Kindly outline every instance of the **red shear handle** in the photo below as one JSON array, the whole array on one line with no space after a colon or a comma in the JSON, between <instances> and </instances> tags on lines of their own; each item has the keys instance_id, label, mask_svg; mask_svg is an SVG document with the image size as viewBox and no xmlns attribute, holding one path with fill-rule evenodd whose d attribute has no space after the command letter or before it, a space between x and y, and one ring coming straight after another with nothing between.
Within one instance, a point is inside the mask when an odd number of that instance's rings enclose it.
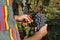
<instances>
[{"instance_id":1,"label":"red shear handle","mask_svg":"<svg viewBox=\"0 0 60 40\"><path fill-rule=\"evenodd\" d=\"M27 15L27 16L29 23L33 22L32 17L31 19L30 15Z\"/></svg>"},{"instance_id":2,"label":"red shear handle","mask_svg":"<svg viewBox=\"0 0 60 40\"><path fill-rule=\"evenodd\" d=\"M30 15L26 15L26 19L23 19L22 23L23 23L22 25L24 26L28 25L29 23L33 22L32 18L30 17ZM27 20L26 19L27 19Z\"/></svg>"}]
</instances>

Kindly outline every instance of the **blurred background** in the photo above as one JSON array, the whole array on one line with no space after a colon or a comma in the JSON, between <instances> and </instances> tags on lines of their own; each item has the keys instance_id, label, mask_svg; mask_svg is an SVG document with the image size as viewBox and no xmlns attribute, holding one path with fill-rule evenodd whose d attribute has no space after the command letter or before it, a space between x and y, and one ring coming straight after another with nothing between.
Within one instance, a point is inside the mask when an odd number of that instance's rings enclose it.
<instances>
[{"instance_id":1,"label":"blurred background","mask_svg":"<svg viewBox=\"0 0 60 40\"><path fill-rule=\"evenodd\" d=\"M42 40L60 40L60 0L24 0L27 1L26 4L28 4L28 9L29 9L29 11L37 11L35 9L34 6L38 6L39 7L39 6L43 6L43 14L47 18L47 23L48 23L48 29L47 29L48 30L48 34ZM16 9L14 10L15 13L18 13L18 11L22 11L23 8L22 7L23 7L22 3L21 2L22 0L14 0L14 2L13 2L13 9ZM19 9L18 11L15 10ZM18 7L17 5L19 5ZM22 5L22 7L20 7ZM24 1L23 1L24 4ZM19 7L19 8L18 8ZM20 8L20 9L19 8ZM16 12L15 11L16 11Z\"/></svg>"}]
</instances>

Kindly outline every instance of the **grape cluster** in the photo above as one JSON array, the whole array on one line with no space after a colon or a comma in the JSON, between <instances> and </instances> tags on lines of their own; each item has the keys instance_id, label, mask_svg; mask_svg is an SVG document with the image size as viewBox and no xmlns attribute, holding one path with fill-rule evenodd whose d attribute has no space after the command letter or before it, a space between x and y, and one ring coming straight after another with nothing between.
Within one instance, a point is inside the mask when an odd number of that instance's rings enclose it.
<instances>
[{"instance_id":1,"label":"grape cluster","mask_svg":"<svg viewBox=\"0 0 60 40\"><path fill-rule=\"evenodd\" d=\"M38 13L32 14L35 16L32 16L32 17L37 28L38 31L45 23L46 21L46 19L42 14L37 12Z\"/></svg>"},{"instance_id":2,"label":"grape cluster","mask_svg":"<svg viewBox=\"0 0 60 40\"><path fill-rule=\"evenodd\" d=\"M46 18L40 13L35 13L31 15L31 17L33 20L33 22L29 24L25 27L21 26L23 25L21 24L18 26L20 30L19 31L21 35L20 34L21 39L24 39L25 36L29 37L34 35L36 31L35 32L35 28L36 26L38 32L40 28L45 24L46 20ZM24 20L24 22L25 22L25 21Z\"/></svg>"}]
</instances>

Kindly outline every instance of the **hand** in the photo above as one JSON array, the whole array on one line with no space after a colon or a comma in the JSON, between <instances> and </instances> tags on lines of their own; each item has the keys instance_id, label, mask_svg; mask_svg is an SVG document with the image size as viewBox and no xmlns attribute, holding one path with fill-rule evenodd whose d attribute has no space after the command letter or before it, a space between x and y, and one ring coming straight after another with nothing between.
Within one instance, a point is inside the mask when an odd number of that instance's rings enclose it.
<instances>
[{"instance_id":1,"label":"hand","mask_svg":"<svg viewBox=\"0 0 60 40\"><path fill-rule=\"evenodd\" d=\"M15 20L20 21L18 22L22 22L22 25L25 26L29 23L33 22L33 21L30 16L30 15L23 14L23 15L18 16L14 16Z\"/></svg>"},{"instance_id":2,"label":"hand","mask_svg":"<svg viewBox=\"0 0 60 40\"><path fill-rule=\"evenodd\" d=\"M28 38L26 37L25 36L24 40L41 40L47 33L47 24L45 24L34 36Z\"/></svg>"},{"instance_id":3,"label":"hand","mask_svg":"<svg viewBox=\"0 0 60 40\"><path fill-rule=\"evenodd\" d=\"M42 38L43 37L47 34L47 24L45 24L39 31L39 32Z\"/></svg>"}]
</instances>

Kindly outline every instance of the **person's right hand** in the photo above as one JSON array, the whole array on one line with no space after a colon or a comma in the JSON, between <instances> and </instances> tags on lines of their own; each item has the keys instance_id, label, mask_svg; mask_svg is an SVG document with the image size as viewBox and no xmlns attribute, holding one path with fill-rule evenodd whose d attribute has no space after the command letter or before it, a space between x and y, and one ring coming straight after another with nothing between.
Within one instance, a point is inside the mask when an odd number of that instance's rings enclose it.
<instances>
[{"instance_id":1,"label":"person's right hand","mask_svg":"<svg viewBox=\"0 0 60 40\"><path fill-rule=\"evenodd\" d=\"M33 21L30 16L31 15L24 14L19 16L14 16L15 20L19 21L23 23L23 26L25 26L29 23L33 22Z\"/></svg>"}]
</instances>

